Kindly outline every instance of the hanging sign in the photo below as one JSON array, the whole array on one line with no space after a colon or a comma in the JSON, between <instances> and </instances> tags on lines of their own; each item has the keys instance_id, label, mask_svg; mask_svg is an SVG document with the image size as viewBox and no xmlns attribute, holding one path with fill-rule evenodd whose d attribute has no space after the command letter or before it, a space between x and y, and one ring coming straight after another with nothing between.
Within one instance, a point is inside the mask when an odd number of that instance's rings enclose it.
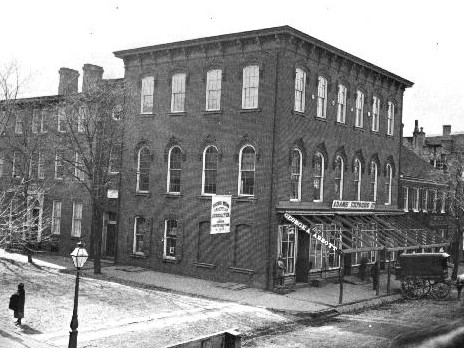
<instances>
[{"instance_id":1,"label":"hanging sign","mask_svg":"<svg viewBox=\"0 0 464 348\"><path fill-rule=\"evenodd\" d=\"M372 201L353 201L337 200L333 200L332 207L334 209L338 209L359 210L370 210L375 209L376 203Z\"/></svg>"},{"instance_id":2,"label":"hanging sign","mask_svg":"<svg viewBox=\"0 0 464 348\"><path fill-rule=\"evenodd\" d=\"M211 224L211 229L210 234L230 233L230 226L231 204L231 195L225 195L223 196L212 196Z\"/></svg>"},{"instance_id":3,"label":"hanging sign","mask_svg":"<svg viewBox=\"0 0 464 348\"><path fill-rule=\"evenodd\" d=\"M299 228L307 233L312 235L312 237L319 241L323 244L332 249L335 251L337 251L341 252L341 250L321 236L321 232L316 228L310 228L291 215L285 212L284 216L287 220L291 222Z\"/></svg>"}]
</instances>

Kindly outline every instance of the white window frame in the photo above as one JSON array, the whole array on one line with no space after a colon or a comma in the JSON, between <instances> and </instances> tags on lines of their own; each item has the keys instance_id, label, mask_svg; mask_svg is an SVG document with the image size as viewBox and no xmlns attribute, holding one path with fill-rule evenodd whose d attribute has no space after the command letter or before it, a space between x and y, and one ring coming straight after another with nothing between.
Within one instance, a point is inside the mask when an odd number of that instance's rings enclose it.
<instances>
[{"instance_id":1,"label":"white window frame","mask_svg":"<svg viewBox=\"0 0 464 348\"><path fill-rule=\"evenodd\" d=\"M356 95L356 108L355 123L355 127L359 128L363 128L363 124L364 106L364 101L365 97L363 92L359 90L357 90Z\"/></svg>"},{"instance_id":2,"label":"white window frame","mask_svg":"<svg viewBox=\"0 0 464 348\"><path fill-rule=\"evenodd\" d=\"M185 106L186 84L186 73L177 73L172 76L171 87L171 113L180 113L185 112Z\"/></svg>"},{"instance_id":3,"label":"white window frame","mask_svg":"<svg viewBox=\"0 0 464 348\"><path fill-rule=\"evenodd\" d=\"M15 134L19 134L17 135L23 134L23 120L22 113L21 115L18 111L15 115Z\"/></svg>"},{"instance_id":4,"label":"white window frame","mask_svg":"<svg viewBox=\"0 0 464 348\"><path fill-rule=\"evenodd\" d=\"M296 226L292 225L279 225L278 246L278 254L282 256L283 261L286 267L283 275L294 275L295 273L296 265L298 234ZM288 253L283 255L282 250L282 244L286 242L287 246L286 249ZM287 230L286 233L287 238L284 241L284 230Z\"/></svg>"},{"instance_id":5,"label":"white window frame","mask_svg":"<svg viewBox=\"0 0 464 348\"><path fill-rule=\"evenodd\" d=\"M420 192L419 188L415 188L417 187L413 188L413 196L414 194L413 201L413 207L412 205L413 212L419 212L419 196Z\"/></svg>"},{"instance_id":6,"label":"white window frame","mask_svg":"<svg viewBox=\"0 0 464 348\"><path fill-rule=\"evenodd\" d=\"M71 236L74 237L81 237L82 231L82 223L83 203L81 202L74 201L73 204L72 226L71 232Z\"/></svg>"},{"instance_id":7,"label":"white window frame","mask_svg":"<svg viewBox=\"0 0 464 348\"><path fill-rule=\"evenodd\" d=\"M141 160L140 162L142 150L146 149L148 152L149 153L150 153L149 148L145 146L144 146L139 149L137 158L137 162L136 185L136 192L139 193L147 193L150 191L148 190L141 190L140 187L140 174L141 176L140 168Z\"/></svg>"},{"instance_id":8,"label":"white window frame","mask_svg":"<svg viewBox=\"0 0 464 348\"><path fill-rule=\"evenodd\" d=\"M44 159L44 153L40 152L39 152L37 156L38 156L37 167L37 178L40 179L44 179L45 177L44 164L45 166Z\"/></svg>"},{"instance_id":9,"label":"white window frame","mask_svg":"<svg viewBox=\"0 0 464 348\"><path fill-rule=\"evenodd\" d=\"M305 109L305 97L306 77L306 73L303 69L297 68L296 67L295 76L295 90L294 111L295 111L304 113Z\"/></svg>"},{"instance_id":10,"label":"white window frame","mask_svg":"<svg viewBox=\"0 0 464 348\"><path fill-rule=\"evenodd\" d=\"M354 180L356 184L357 182L356 193L357 201L360 201L361 199L361 195L362 177L361 175L362 171L362 166L361 162L357 157L354 162L355 167L356 169L356 165L358 169L357 178L355 175Z\"/></svg>"},{"instance_id":11,"label":"white window frame","mask_svg":"<svg viewBox=\"0 0 464 348\"><path fill-rule=\"evenodd\" d=\"M63 176L58 176L59 171L59 167L64 167L62 160L62 154L58 152L56 152L55 157L55 164L54 179L58 179L59 180L63 179Z\"/></svg>"},{"instance_id":12,"label":"white window frame","mask_svg":"<svg viewBox=\"0 0 464 348\"><path fill-rule=\"evenodd\" d=\"M408 187L403 186L402 190L403 198L403 209L405 212L409 211L409 191Z\"/></svg>"},{"instance_id":13,"label":"white window frame","mask_svg":"<svg viewBox=\"0 0 464 348\"><path fill-rule=\"evenodd\" d=\"M32 111L32 120L31 129L33 134L37 134L39 132L40 124L40 114L41 110L37 108L34 108Z\"/></svg>"},{"instance_id":14,"label":"white window frame","mask_svg":"<svg viewBox=\"0 0 464 348\"><path fill-rule=\"evenodd\" d=\"M302 175L302 153L300 149L296 148L294 148L292 152L292 161L290 171L291 169L291 181L293 185L293 178L297 176L297 184L296 197L293 197L293 188L292 186L291 198L290 196L290 201L298 202L301 201L301 197ZM293 172L293 157L296 152L298 155L298 172Z\"/></svg>"},{"instance_id":15,"label":"white window frame","mask_svg":"<svg viewBox=\"0 0 464 348\"><path fill-rule=\"evenodd\" d=\"M255 192L256 188L256 152L255 148L251 145L250 144L246 144L240 149L239 156L239 165L238 186L238 195L241 196L250 197L254 197ZM248 172L253 172L253 193L251 194L243 193L242 176L242 172L246 171L242 169L242 154L244 149L249 147L254 150L253 151L254 155L254 159L253 170L245 170Z\"/></svg>"},{"instance_id":16,"label":"white window frame","mask_svg":"<svg viewBox=\"0 0 464 348\"><path fill-rule=\"evenodd\" d=\"M337 198L337 199L341 200L343 199L344 181L344 167L345 165L343 157L339 155L337 155L336 158L336 162L339 161L340 163L340 175L339 190L339 194ZM334 180L336 179L335 176L335 172L334 175Z\"/></svg>"},{"instance_id":17,"label":"white window frame","mask_svg":"<svg viewBox=\"0 0 464 348\"><path fill-rule=\"evenodd\" d=\"M323 202L324 200L324 189L325 169L325 158L322 153L318 152L314 155L320 158L321 160L321 164L320 175L316 175L316 168L314 168L313 179L313 189L315 189L314 186L314 179L318 178L320 179L319 188L319 199L313 199L314 202Z\"/></svg>"},{"instance_id":18,"label":"white window frame","mask_svg":"<svg viewBox=\"0 0 464 348\"><path fill-rule=\"evenodd\" d=\"M60 201L54 200L53 202L52 211L51 232L54 235L59 235L60 233L61 219L61 214L62 202Z\"/></svg>"},{"instance_id":19,"label":"white window frame","mask_svg":"<svg viewBox=\"0 0 464 348\"><path fill-rule=\"evenodd\" d=\"M57 131L61 133L65 133L66 131L66 112L64 107L60 107L58 108L57 119Z\"/></svg>"},{"instance_id":20,"label":"white window frame","mask_svg":"<svg viewBox=\"0 0 464 348\"><path fill-rule=\"evenodd\" d=\"M81 181L85 179L85 174L84 169L83 171L84 165L81 156L77 150L75 153L75 155L74 174L76 178L77 179Z\"/></svg>"},{"instance_id":21,"label":"white window frame","mask_svg":"<svg viewBox=\"0 0 464 348\"><path fill-rule=\"evenodd\" d=\"M438 196L438 190L436 189L432 190L434 191L433 204L433 212L435 212L436 214L437 210Z\"/></svg>"},{"instance_id":22,"label":"white window frame","mask_svg":"<svg viewBox=\"0 0 464 348\"><path fill-rule=\"evenodd\" d=\"M138 235L142 235L142 241L143 243L145 242L143 237L145 237L143 233L141 233L137 234L137 228L139 225L140 224L139 219L143 219L145 225L147 224L147 220L142 216L137 216L134 218L133 237L133 242L132 249L132 253L136 255L144 255L144 251L137 251L137 241L138 241L137 237ZM143 244L142 245L142 250L143 250Z\"/></svg>"},{"instance_id":23,"label":"white window frame","mask_svg":"<svg viewBox=\"0 0 464 348\"><path fill-rule=\"evenodd\" d=\"M258 108L259 86L260 70L258 65L251 65L243 68L242 96L242 109L254 109Z\"/></svg>"},{"instance_id":24,"label":"white window frame","mask_svg":"<svg viewBox=\"0 0 464 348\"><path fill-rule=\"evenodd\" d=\"M210 145L205 148L203 152L202 175L202 195L211 196L216 195L217 189L217 183L218 163L218 159L219 153L217 147L213 145ZM209 170L213 171L215 169L206 169L206 155L207 151L211 148L214 148L216 152L216 170L215 168L216 176L216 183L215 181L216 188L216 192L212 193L208 192L205 192L206 178L206 171Z\"/></svg>"},{"instance_id":25,"label":"white window frame","mask_svg":"<svg viewBox=\"0 0 464 348\"><path fill-rule=\"evenodd\" d=\"M108 165L108 170L109 174L119 174L120 166L120 155L121 157L120 151L120 147L113 145L110 151L110 153ZM118 164L118 170L115 170L114 165L115 162L119 163Z\"/></svg>"},{"instance_id":26,"label":"white window frame","mask_svg":"<svg viewBox=\"0 0 464 348\"><path fill-rule=\"evenodd\" d=\"M40 133L47 133L46 124L46 118L48 114L49 110L47 109L41 109L40 116Z\"/></svg>"},{"instance_id":27,"label":"white window frame","mask_svg":"<svg viewBox=\"0 0 464 348\"><path fill-rule=\"evenodd\" d=\"M373 194L372 198L374 202L377 202L378 181L378 166L376 162L372 160L371 165L371 188L373 188ZM373 175L373 179L372 181L372 177Z\"/></svg>"},{"instance_id":28,"label":"white window frame","mask_svg":"<svg viewBox=\"0 0 464 348\"><path fill-rule=\"evenodd\" d=\"M141 100L140 113L143 114L153 114L154 100L154 76L146 76L142 78L141 85Z\"/></svg>"},{"instance_id":29,"label":"white window frame","mask_svg":"<svg viewBox=\"0 0 464 348\"><path fill-rule=\"evenodd\" d=\"M316 116L320 118L326 118L327 114L327 91L328 83L326 78L322 76L318 76L318 85L317 106L317 114Z\"/></svg>"},{"instance_id":30,"label":"white window frame","mask_svg":"<svg viewBox=\"0 0 464 348\"><path fill-rule=\"evenodd\" d=\"M176 259L176 255L177 241L177 232L173 235L168 235L168 222L170 221L174 221L176 222L176 226L172 228L178 230L179 223L178 220L174 219L170 219L168 220L164 220L164 226L165 224L163 239L163 258L166 259L170 260L174 260ZM170 255L168 255L167 251L168 243L168 239L172 239L176 241L176 245L174 248L174 256Z\"/></svg>"},{"instance_id":31,"label":"white window frame","mask_svg":"<svg viewBox=\"0 0 464 348\"><path fill-rule=\"evenodd\" d=\"M18 159L17 160L18 155L16 151L13 151L12 166L12 176L13 178L16 177L17 173L16 172L16 163Z\"/></svg>"},{"instance_id":32,"label":"white window frame","mask_svg":"<svg viewBox=\"0 0 464 348\"><path fill-rule=\"evenodd\" d=\"M441 206L440 213L444 214L445 212L446 214L446 195L445 191L442 191L441 200Z\"/></svg>"},{"instance_id":33,"label":"white window frame","mask_svg":"<svg viewBox=\"0 0 464 348\"><path fill-rule=\"evenodd\" d=\"M386 186L386 196L387 194L385 205L391 205L392 203L392 174L393 176L392 166L388 163L386 166L386 175L387 175L385 184Z\"/></svg>"},{"instance_id":34,"label":"white window frame","mask_svg":"<svg viewBox=\"0 0 464 348\"><path fill-rule=\"evenodd\" d=\"M206 111L219 111L221 108L221 103L222 81L222 69L212 69L207 72L206 87L206 103L205 107Z\"/></svg>"},{"instance_id":35,"label":"white window frame","mask_svg":"<svg viewBox=\"0 0 464 348\"><path fill-rule=\"evenodd\" d=\"M347 92L347 88L343 84L339 84L338 86L337 101L337 122L341 123L345 123L346 121Z\"/></svg>"},{"instance_id":36,"label":"white window frame","mask_svg":"<svg viewBox=\"0 0 464 348\"><path fill-rule=\"evenodd\" d=\"M87 110L85 107L81 106L78 111L77 125L77 129L78 133L82 133L85 132L85 125Z\"/></svg>"},{"instance_id":37,"label":"white window frame","mask_svg":"<svg viewBox=\"0 0 464 348\"><path fill-rule=\"evenodd\" d=\"M393 102L389 101L388 103L387 122L387 134L390 135L394 135L394 129L395 109L395 105Z\"/></svg>"},{"instance_id":38,"label":"white window frame","mask_svg":"<svg viewBox=\"0 0 464 348\"><path fill-rule=\"evenodd\" d=\"M182 149L178 146L174 146L169 149L168 157L167 184L167 192L171 194L180 194L181 192L181 181L179 187L179 191L172 191L171 188L171 180L172 172L175 171L179 171L180 173L180 180L182 177L182 165L179 169L175 169L171 168L172 152L175 148L179 149L181 158L180 159L181 164L182 162Z\"/></svg>"},{"instance_id":39,"label":"white window frame","mask_svg":"<svg viewBox=\"0 0 464 348\"><path fill-rule=\"evenodd\" d=\"M380 110L380 99L379 97L374 95L373 97L372 112L372 126L371 130L375 132L379 132L379 128Z\"/></svg>"}]
</instances>

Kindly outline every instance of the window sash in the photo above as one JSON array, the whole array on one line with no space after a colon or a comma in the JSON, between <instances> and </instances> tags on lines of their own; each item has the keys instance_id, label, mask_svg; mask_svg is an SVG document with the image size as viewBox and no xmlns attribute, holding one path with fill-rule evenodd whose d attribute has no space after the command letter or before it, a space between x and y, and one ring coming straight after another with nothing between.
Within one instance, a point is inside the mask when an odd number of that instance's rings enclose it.
<instances>
[{"instance_id":1,"label":"window sash","mask_svg":"<svg viewBox=\"0 0 464 348\"><path fill-rule=\"evenodd\" d=\"M248 66L243 69L243 77L242 100L242 109L249 109L258 108L258 101L259 79L259 66Z\"/></svg>"},{"instance_id":2,"label":"window sash","mask_svg":"<svg viewBox=\"0 0 464 348\"><path fill-rule=\"evenodd\" d=\"M378 179L378 167L376 163L374 162L372 162L371 167L371 192L373 201L375 202L377 201L377 197Z\"/></svg>"},{"instance_id":3,"label":"window sash","mask_svg":"<svg viewBox=\"0 0 464 348\"><path fill-rule=\"evenodd\" d=\"M347 90L345 86L341 85L339 85L338 90L338 94L337 115L337 122L344 123L345 123L346 115L346 104Z\"/></svg>"},{"instance_id":4,"label":"window sash","mask_svg":"<svg viewBox=\"0 0 464 348\"><path fill-rule=\"evenodd\" d=\"M149 188L150 161L150 156L148 148L142 148L139 152L138 156L137 173L137 192L148 192Z\"/></svg>"},{"instance_id":5,"label":"window sash","mask_svg":"<svg viewBox=\"0 0 464 348\"><path fill-rule=\"evenodd\" d=\"M165 220L164 242L164 246L163 257L166 259L176 259L176 253L177 235L176 231L178 226L178 224L177 220Z\"/></svg>"},{"instance_id":6,"label":"window sash","mask_svg":"<svg viewBox=\"0 0 464 348\"><path fill-rule=\"evenodd\" d=\"M387 123L387 134L389 135L393 135L394 131L394 123L395 105L391 102L388 103Z\"/></svg>"},{"instance_id":7,"label":"window sash","mask_svg":"<svg viewBox=\"0 0 464 348\"><path fill-rule=\"evenodd\" d=\"M185 102L185 92L186 74L182 73L173 75L172 80L171 108L171 112L185 112L184 106Z\"/></svg>"},{"instance_id":8,"label":"window sash","mask_svg":"<svg viewBox=\"0 0 464 348\"><path fill-rule=\"evenodd\" d=\"M357 159L355 160L354 177L354 183L356 196L356 200L360 201L361 199L361 164L359 160Z\"/></svg>"},{"instance_id":9,"label":"window sash","mask_svg":"<svg viewBox=\"0 0 464 348\"><path fill-rule=\"evenodd\" d=\"M79 133L83 133L85 130L85 126L86 114L87 110L83 107L80 107L78 113L77 126L77 130Z\"/></svg>"},{"instance_id":10,"label":"window sash","mask_svg":"<svg viewBox=\"0 0 464 348\"><path fill-rule=\"evenodd\" d=\"M290 195L290 200L297 201L301 201L301 190L302 168L302 159L301 152L295 149L292 154L291 170L290 177L291 190Z\"/></svg>"},{"instance_id":11,"label":"window sash","mask_svg":"<svg viewBox=\"0 0 464 348\"><path fill-rule=\"evenodd\" d=\"M380 104L380 100L378 97L374 96L373 98L372 117L372 131L379 131L379 122Z\"/></svg>"},{"instance_id":12,"label":"window sash","mask_svg":"<svg viewBox=\"0 0 464 348\"><path fill-rule=\"evenodd\" d=\"M44 179L45 175L44 168L44 154L40 152L38 153L37 170L37 175L38 179Z\"/></svg>"},{"instance_id":13,"label":"window sash","mask_svg":"<svg viewBox=\"0 0 464 348\"><path fill-rule=\"evenodd\" d=\"M57 125L58 132L62 132L62 133L66 132L66 113L64 108L59 108L58 110L58 114L57 118L58 122L58 127Z\"/></svg>"},{"instance_id":14,"label":"window sash","mask_svg":"<svg viewBox=\"0 0 464 348\"><path fill-rule=\"evenodd\" d=\"M53 201L52 214L51 229L51 233L56 235L60 235L61 215L61 201Z\"/></svg>"},{"instance_id":15,"label":"window sash","mask_svg":"<svg viewBox=\"0 0 464 348\"><path fill-rule=\"evenodd\" d=\"M153 113L154 97L154 77L152 76L147 76L142 79L141 98L141 113L144 114L149 114Z\"/></svg>"},{"instance_id":16,"label":"window sash","mask_svg":"<svg viewBox=\"0 0 464 348\"><path fill-rule=\"evenodd\" d=\"M15 134L22 134L23 132L23 123L22 114L21 116L18 112L15 116Z\"/></svg>"},{"instance_id":17,"label":"window sash","mask_svg":"<svg viewBox=\"0 0 464 348\"><path fill-rule=\"evenodd\" d=\"M403 187L402 191L403 193L403 207L404 211L408 211L409 209L409 191L407 187Z\"/></svg>"},{"instance_id":18,"label":"window sash","mask_svg":"<svg viewBox=\"0 0 464 348\"><path fill-rule=\"evenodd\" d=\"M62 179L64 174L64 166L62 162L62 155L59 153L58 152L55 156L55 179Z\"/></svg>"},{"instance_id":19,"label":"window sash","mask_svg":"<svg viewBox=\"0 0 464 348\"><path fill-rule=\"evenodd\" d=\"M334 193L335 191L335 199L337 199L342 200L343 198L344 175L344 163L343 159L339 156L337 156L336 162L336 166L334 176L335 188Z\"/></svg>"},{"instance_id":20,"label":"window sash","mask_svg":"<svg viewBox=\"0 0 464 348\"><path fill-rule=\"evenodd\" d=\"M210 145L205 151L203 157L203 184L202 186L203 190L202 194L216 194L217 186L217 179L218 157L218 153L216 148Z\"/></svg>"},{"instance_id":21,"label":"window sash","mask_svg":"<svg viewBox=\"0 0 464 348\"><path fill-rule=\"evenodd\" d=\"M82 212L83 204L78 202L73 202L73 214L72 227L72 231L71 235L75 237L79 237L81 236L82 218Z\"/></svg>"},{"instance_id":22,"label":"window sash","mask_svg":"<svg viewBox=\"0 0 464 348\"><path fill-rule=\"evenodd\" d=\"M32 133L36 134L37 133L39 132L40 124L40 118L41 120L40 113L40 109L33 109L32 119L32 123L31 127L32 129Z\"/></svg>"},{"instance_id":23,"label":"window sash","mask_svg":"<svg viewBox=\"0 0 464 348\"><path fill-rule=\"evenodd\" d=\"M324 77L319 77L318 82L318 89L317 110L317 117L324 118L326 118L327 100L327 81Z\"/></svg>"},{"instance_id":24,"label":"window sash","mask_svg":"<svg viewBox=\"0 0 464 348\"><path fill-rule=\"evenodd\" d=\"M134 220L134 226L133 247L133 253L136 254L144 254L143 249L144 251L144 229L146 225L146 221L143 217L137 216Z\"/></svg>"},{"instance_id":25,"label":"window sash","mask_svg":"<svg viewBox=\"0 0 464 348\"><path fill-rule=\"evenodd\" d=\"M314 167L313 184L314 196L313 200L316 202L321 202L323 201L323 197L324 175L324 158L321 154L317 154L316 157L316 161Z\"/></svg>"},{"instance_id":26,"label":"window sash","mask_svg":"<svg viewBox=\"0 0 464 348\"><path fill-rule=\"evenodd\" d=\"M206 110L209 111L220 110L221 104L222 74L222 70L218 69L214 69L216 70L211 70L207 72L206 95Z\"/></svg>"},{"instance_id":27,"label":"window sash","mask_svg":"<svg viewBox=\"0 0 464 348\"><path fill-rule=\"evenodd\" d=\"M255 174L255 164L256 156L255 152L253 148L249 146L242 148L240 153L239 184L239 195L246 196L254 196Z\"/></svg>"},{"instance_id":28,"label":"window sash","mask_svg":"<svg viewBox=\"0 0 464 348\"><path fill-rule=\"evenodd\" d=\"M356 109L355 126L361 128L363 127L363 115L364 97L364 93L360 91L357 91L356 102Z\"/></svg>"},{"instance_id":29,"label":"window sash","mask_svg":"<svg viewBox=\"0 0 464 348\"><path fill-rule=\"evenodd\" d=\"M298 112L304 112L305 110L305 94L306 78L306 74L303 70L299 69L296 69L295 76L295 101L294 110Z\"/></svg>"},{"instance_id":30,"label":"window sash","mask_svg":"<svg viewBox=\"0 0 464 348\"><path fill-rule=\"evenodd\" d=\"M385 188L386 200L385 205L391 205L392 197L392 169L390 165L387 165L387 175L385 183Z\"/></svg>"}]
</instances>

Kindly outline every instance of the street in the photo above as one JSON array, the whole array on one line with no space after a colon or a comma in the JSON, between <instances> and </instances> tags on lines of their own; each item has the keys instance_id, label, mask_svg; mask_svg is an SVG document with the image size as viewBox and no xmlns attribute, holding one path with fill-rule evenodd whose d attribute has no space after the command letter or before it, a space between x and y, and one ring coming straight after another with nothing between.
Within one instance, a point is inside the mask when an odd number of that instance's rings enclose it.
<instances>
[{"instance_id":1,"label":"street","mask_svg":"<svg viewBox=\"0 0 464 348\"><path fill-rule=\"evenodd\" d=\"M402 302L354 314L345 314L324 322L297 321L294 317L275 313L261 308L223 301L217 301L168 292L136 288L111 282L82 277L80 282L78 342L78 347L160 347L200 336L234 328L242 334L243 347L388 347L392 344L403 348L405 343L414 342L459 328L464 311L463 303L457 300L455 294L450 301L436 301L426 300ZM0 314L0 347L66 347L68 342L69 325L72 313L75 276L61 273L56 269L0 258L0 297L5 309ZM24 325L18 327L14 325L12 312L7 310L7 301L19 282L24 282L26 291L26 304Z\"/></svg>"}]
</instances>

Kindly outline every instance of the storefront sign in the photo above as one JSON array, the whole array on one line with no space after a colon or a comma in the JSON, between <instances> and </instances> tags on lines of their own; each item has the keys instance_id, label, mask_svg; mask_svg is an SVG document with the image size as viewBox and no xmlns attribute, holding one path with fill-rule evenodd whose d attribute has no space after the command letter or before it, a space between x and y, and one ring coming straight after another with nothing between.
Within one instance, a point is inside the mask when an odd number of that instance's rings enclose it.
<instances>
[{"instance_id":1,"label":"storefront sign","mask_svg":"<svg viewBox=\"0 0 464 348\"><path fill-rule=\"evenodd\" d=\"M211 229L210 234L230 233L230 226L231 204L231 196L229 195L227 196L212 196L211 224Z\"/></svg>"},{"instance_id":2,"label":"storefront sign","mask_svg":"<svg viewBox=\"0 0 464 348\"><path fill-rule=\"evenodd\" d=\"M286 219L295 225L300 229L306 232L307 233L312 235L312 237L319 241L323 244L332 249L340 252L339 248L323 238L317 228L310 228L291 215L285 212L284 216Z\"/></svg>"},{"instance_id":3,"label":"storefront sign","mask_svg":"<svg viewBox=\"0 0 464 348\"><path fill-rule=\"evenodd\" d=\"M376 202L366 201L352 201L338 200L334 200L332 204L332 208L334 209L338 209L359 210L370 210L375 209Z\"/></svg>"}]
</instances>

